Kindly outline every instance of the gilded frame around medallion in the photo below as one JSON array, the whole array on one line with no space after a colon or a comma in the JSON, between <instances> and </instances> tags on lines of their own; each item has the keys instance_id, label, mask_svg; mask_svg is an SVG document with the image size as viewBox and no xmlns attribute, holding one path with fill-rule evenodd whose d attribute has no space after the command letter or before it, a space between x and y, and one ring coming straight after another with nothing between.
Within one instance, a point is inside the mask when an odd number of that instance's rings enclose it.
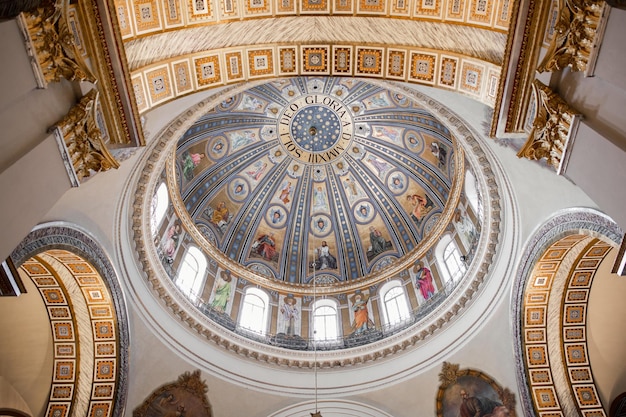
<instances>
[{"instance_id":1,"label":"gilded frame around medallion","mask_svg":"<svg viewBox=\"0 0 626 417\"><path fill-rule=\"evenodd\" d=\"M465 392L468 396L468 401L479 401L483 403L491 403L494 408L491 412L494 417L516 417L515 408L516 403L514 394L507 388L501 387L492 377L481 371L469 368L459 370L459 365L444 362L439 376L440 384L437 394L436 401L437 417L455 417L459 415L463 416L463 413L459 414L463 401L461 395Z\"/></svg>"}]
</instances>

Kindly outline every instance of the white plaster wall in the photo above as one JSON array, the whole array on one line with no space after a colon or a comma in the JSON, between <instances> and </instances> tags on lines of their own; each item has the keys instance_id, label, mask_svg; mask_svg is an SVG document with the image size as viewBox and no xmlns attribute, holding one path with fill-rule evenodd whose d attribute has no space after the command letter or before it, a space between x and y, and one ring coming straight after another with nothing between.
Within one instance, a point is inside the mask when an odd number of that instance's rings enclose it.
<instances>
[{"instance_id":1,"label":"white plaster wall","mask_svg":"<svg viewBox=\"0 0 626 417\"><path fill-rule=\"evenodd\" d=\"M3 149L0 153L0 173L14 163L48 136L47 129L62 118L76 101L76 96L73 84L65 80L53 83L49 83L47 89L38 89L22 36L14 19L0 22L0 82L0 124L2 131L0 138L0 145Z\"/></svg>"},{"instance_id":2,"label":"white plaster wall","mask_svg":"<svg viewBox=\"0 0 626 417\"><path fill-rule=\"evenodd\" d=\"M626 151L607 140L589 126L584 119L580 124L569 151L570 155L564 175L570 179L589 194L603 209L610 216L620 225L622 229L626 231L626 196L622 191L626 182Z\"/></svg>"},{"instance_id":3,"label":"white plaster wall","mask_svg":"<svg viewBox=\"0 0 626 417\"><path fill-rule=\"evenodd\" d=\"M594 278L588 304L587 319L587 331L589 359L597 389L605 410L609 409L611 403L617 396L626 391L626 355L623 350L626 345L626 333L623 329L626 318L626 305L623 301L623 296L626 292L626 278L610 273L617 251L613 249L602 262Z\"/></svg>"},{"instance_id":4,"label":"white plaster wall","mask_svg":"<svg viewBox=\"0 0 626 417\"><path fill-rule=\"evenodd\" d=\"M0 241L0 259L5 259L45 213L70 186L56 144L48 132L48 128L63 117L75 102L75 94L72 85L66 81L49 84L48 89L38 89L26 51L23 38L14 19L0 22L0 106L0 125L2 129L0 136L0 190L3 202L0 208L0 228L3 232L3 237Z\"/></svg>"},{"instance_id":5,"label":"white plaster wall","mask_svg":"<svg viewBox=\"0 0 626 417\"><path fill-rule=\"evenodd\" d=\"M53 343L51 326L48 317L48 313L38 290L27 275L20 274L27 292L17 297L2 297L0 304L0 328L2 336L0 340L0 376L3 380L0 387L7 390L0 390L0 408L21 405L19 399L15 395L19 395L33 416L44 416L53 375ZM12 393L8 388L13 388Z\"/></svg>"},{"instance_id":6,"label":"white plaster wall","mask_svg":"<svg viewBox=\"0 0 626 417\"><path fill-rule=\"evenodd\" d=\"M0 193L3 197L3 202L0 206L0 230L3 230L3 239L0 239L0 259L5 259L45 214L52 205L56 203L71 185L54 137L50 135L42 142L38 144L25 155L16 163L0 173Z\"/></svg>"},{"instance_id":7,"label":"white plaster wall","mask_svg":"<svg viewBox=\"0 0 626 417\"><path fill-rule=\"evenodd\" d=\"M626 118L623 113L626 108L626 77L624 70L626 63L626 55L624 45L626 37L626 10L611 9L605 35L599 53L594 77L584 77L583 72L572 72L568 68L554 75L557 81L556 92L573 107L583 114L587 124L594 130L626 151Z\"/></svg>"}]
</instances>

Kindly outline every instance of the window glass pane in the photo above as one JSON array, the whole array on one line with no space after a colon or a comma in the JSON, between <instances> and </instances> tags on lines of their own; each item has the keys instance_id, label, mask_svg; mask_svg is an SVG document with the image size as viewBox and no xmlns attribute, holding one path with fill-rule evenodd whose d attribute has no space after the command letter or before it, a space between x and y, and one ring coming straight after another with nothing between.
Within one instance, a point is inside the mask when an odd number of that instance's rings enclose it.
<instances>
[{"instance_id":1,"label":"window glass pane","mask_svg":"<svg viewBox=\"0 0 626 417\"><path fill-rule=\"evenodd\" d=\"M169 199L166 186L163 181L159 186L152 200L151 205L151 231L153 235L155 235L159 226L163 219L166 213L169 203Z\"/></svg>"},{"instance_id":2,"label":"window glass pane","mask_svg":"<svg viewBox=\"0 0 626 417\"><path fill-rule=\"evenodd\" d=\"M465 175L465 179L464 190L467 198L474 212L475 213L479 213L479 204L478 191L475 177L474 176L471 171L467 170Z\"/></svg>"},{"instance_id":3,"label":"window glass pane","mask_svg":"<svg viewBox=\"0 0 626 417\"><path fill-rule=\"evenodd\" d=\"M460 278L465 271L465 265L461 261L461 254L455 242L451 240L446 247L444 251L443 257L444 263L448 273L448 278L454 280Z\"/></svg>"},{"instance_id":4,"label":"window glass pane","mask_svg":"<svg viewBox=\"0 0 626 417\"><path fill-rule=\"evenodd\" d=\"M240 314L240 327L260 333L265 333L265 317L266 303L259 295L252 293L249 290L245 295L241 313Z\"/></svg>"},{"instance_id":5,"label":"window glass pane","mask_svg":"<svg viewBox=\"0 0 626 417\"><path fill-rule=\"evenodd\" d=\"M183 293L184 293L195 301L201 289L204 282L204 275L206 268L206 259L197 247L190 247L183 259L182 264L177 276L176 283Z\"/></svg>"},{"instance_id":6,"label":"window glass pane","mask_svg":"<svg viewBox=\"0 0 626 417\"><path fill-rule=\"evenodd\" d=\"M403 321L409 318L410 314L403 288L400 285L395 286L385 293L384 298L384 304L386 315L387 324L392 325Z\"/></svg>"},{"instance_id":7,"label":"window glass pane","mask_svg":"<svg viewBox=\"0 0 626 417\"><path fill-rule=\"evenodd\" d=\"M314 336L314 340L333 340L338 338L337 317L337 313L336 309L328 305L324 305L315 308L313 320Z\"/></svg>"}]
</instances>

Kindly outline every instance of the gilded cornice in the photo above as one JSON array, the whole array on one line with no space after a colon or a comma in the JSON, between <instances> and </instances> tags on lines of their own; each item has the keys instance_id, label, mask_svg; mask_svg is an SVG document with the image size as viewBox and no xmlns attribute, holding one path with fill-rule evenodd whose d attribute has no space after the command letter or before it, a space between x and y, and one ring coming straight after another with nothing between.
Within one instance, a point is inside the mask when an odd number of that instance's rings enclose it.
<instances>
[{"instance_id":1,"label":"gilded cornice","mask_svg":"<svg viewBox=\"0 0 626 417\"><path fill-rule=\"evenodd\" d=\"M491 122L489 135L495 138L498 125L498 120L500 113L499 109L501 108L504 98L505 87L507 80L507 70L511 64L511 60L514 58L513 53L514 44L516 29L520 17L519 15L522 2L516 0L513 4L513 9L511 13L511 19L505 47L501 73L498 83L498 89L494 106L495 111L493 113Z\"/></svg>"},{"instance_id":2,"label":"gilded cornice","mask_svg":"<svg viewBox=\"0 0 626 417\"><path fill-rule=\"evenodd\" d=\"M110 142L117 145L144 146L145 142L137 108L132 89L123 48L120 47L121 41L116 19L103 21L103 13L98 3L94 0L86 0L78 2L80 22L88 49L92 67L98 81L96 85L101 95L102 108L107 124ZM104 13L105 18L109 13Z\"/></svg>"},{"instance_id":3,"label":"gilded cornice","mask_svg":"<svg viewBox=\"0 0 626 417\"><path fill-rule=\"evenodd\" d=\"M523 126L531 92L531 85L535 78L535 70L543 40L551 0L529 0L520 5L517 11L517 19L525 15L525 20L516 22L516 26L509 31L509 40L507 44L507 50L505 54L508 58L502 70L500 93L507 96L501 98L494 114L490 134L495 137L501 117L505 114L504 127L504 133L516 133L523 132ZM509 91L505 91L508 84Z\"/></svg>"},{"instance_id":4,"label":"gilded cornice","mask_svg":"<svg viewBox=\"0 0 626 417\"><path fill-rule=\"evenodd\" d=\"M240 335L230 332L211 322L197 311L190 301L175 290L160 262L150 235L150 202L162 171L179 138L197 119L203 112L222 101L225 96L250 88L250 83L214 95L187 111L163 130L156 140L139 177L132 203L132 233L137 259L153 294L171 315L205 339L240 355L266 363L301 368L313 368L314 358L304 352L291 352L287 356L284 349L257 343ZM485 197L484 218L478 252L470 269L468 278L456 291L456 296L436 309L438 320L432 320L420 330L402 332L384 339L384 343L376 343L352 349L348 356L336 351L327 352L324 357L317 360L317 366L330 368L363 363L380 359L411 347L428 338L454 321L457 315L471 304L471 300L478 294L496 256L496 250L500 240L502 203L499 188L500 182L490 164L490 159L476 139L476 134L455 114L436 101L407 87L392 87L386 83L388 87L429 106L434 114L443 122L460 141L482 174L481 193ZM270 283L255 276L256 282L264 286L270 284L284 291L281 283ZM342 287L342 293L367 284L360 282L349 288ZM335 292L332 288L323 289L319 291ZM302 288L300 294L312 291ZM293 292L294 288L289 286L288 291Z\"/></svg>"},{"instance_id":5,"label":"gilded cornice","mask_svg":"<svg viewBox=\"0 0 626 417\"><path fill-rule=\"evenodd\" d=\"M537 105L537 113L533 123L533 127L528 139L518 153L517 157L524 157L531 160L537 160L546 159L549 165L555 168L559 174L562 170L569 139L579 116L578 112L567 104L561 97L539 81L535 80L532 85Z\"/></svg>"},{"instance_id":6,"label":"gilded cornice","mask_svg":"<svg viewBox=\"0 0 626 417\"><path fill-rule=\"evenodd\" d=\"M115 33L109 29L114 24L110 22L103 24L96 1L83 1L70 5L69 0L58 0L54 2L43 2L42 6L30 12L21 13L17 20L26 42L27 51L30 56L34 74L40 88L45 88L49 82L57 82L62 78L76 82L90 82L100 93L102 115L106 123L105 142L117 145L141 145L145 144L141 130L137 108L133 95L127 92L131 89L122 49L115 44ZM80 50L76 45L85 42L86 48ZM79 13L75 13L76 7L80 8ZM109 28L108 36L104 31Z\"/></svg>"}]
</instances>

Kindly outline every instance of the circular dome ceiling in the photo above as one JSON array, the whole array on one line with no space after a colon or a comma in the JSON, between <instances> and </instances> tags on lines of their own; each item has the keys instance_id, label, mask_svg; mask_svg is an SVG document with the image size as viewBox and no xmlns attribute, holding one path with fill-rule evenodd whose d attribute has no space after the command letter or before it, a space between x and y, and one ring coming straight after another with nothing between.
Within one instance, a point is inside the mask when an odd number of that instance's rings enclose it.
<instances>
[{"instance_id":1,"label":"circular dome ceiling","mask_svg":"<svg viewBox=\"0 0 626 417\"><path fill-rule=\"evenodd\" d=\"M462 182L463 162L447 128L418 104L402 94L392 92L371 82L346 78L293 78L279 80L256 86L229 98L200 118L178 141L176 153L176 179L184 207L199 232L213 247L236 263L259 275L292 284L309 284L315 275L318 284L334 284L359 280L401 260L411 262L426 251L445 228L446 203L461 191L455 191Z\"/></svg>"}]
</instances>

